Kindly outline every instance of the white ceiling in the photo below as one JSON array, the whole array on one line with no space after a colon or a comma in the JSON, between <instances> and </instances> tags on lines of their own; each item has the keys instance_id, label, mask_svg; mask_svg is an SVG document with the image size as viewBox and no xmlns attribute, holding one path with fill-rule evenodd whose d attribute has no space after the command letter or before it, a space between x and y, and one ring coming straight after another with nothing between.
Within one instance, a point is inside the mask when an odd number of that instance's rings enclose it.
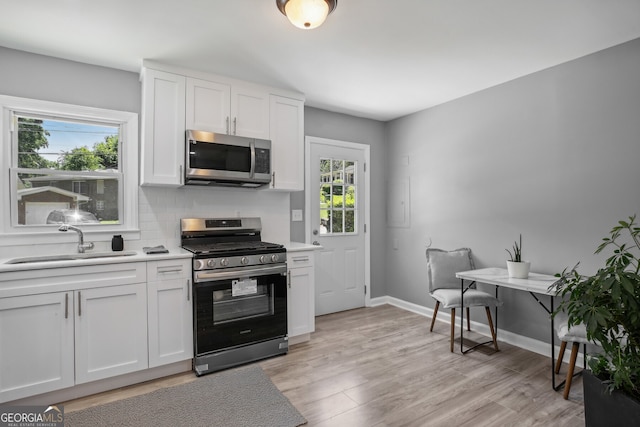
<instances>
[{"instance_id":1,"label":"white ceiling","mask_svg":"<svg viewBox=\"0 0 640 427\"><path fill-rule=\"evenodd\" d=\"M274 0L3 0L0 10L0 46L125 70L139 72L143 58L303 92L310 106L385 121L427 108L500 83L640 37L640 0L339 0L337 8L320 28L308 31L294 28L278 10Z\"/></svg>"}]
</instances>

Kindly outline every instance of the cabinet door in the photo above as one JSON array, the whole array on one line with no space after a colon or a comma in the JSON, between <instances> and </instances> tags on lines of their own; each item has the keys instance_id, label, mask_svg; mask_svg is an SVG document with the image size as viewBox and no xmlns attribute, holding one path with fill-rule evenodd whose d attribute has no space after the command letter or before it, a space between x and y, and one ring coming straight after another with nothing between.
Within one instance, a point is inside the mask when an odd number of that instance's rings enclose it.
<instances>
[{"instance_id":1,"label":"cabinet door","mask_svg":"<svg viewBox=\"0 0 640 427\"><path fill-rule=\"evenodd\" d=\"M231 92L231 126L230 133L236 135L253 138L264 139L269 139L269 93L258 88L248 87L237 87L233 86Z\"/></svg>"},{"instance_id":2,"label":"cabinet door","mask_svg":"<svg viewBox=\"0 0 640 427\"><path fill-rule=\"evenodd\" d=\"M193 357L193 338L192 301L190 271L190 260L167 260L167 261L148 262L148 276L150 280L148 284L148 320L149 342L149 367L153 367L189 359Z\"/></svg>"},{"instance_id":3,"label":"cabinet door","mask_svg":"<svg viewBox=\"0 0 640 427\"><path fill-rule=\"evenodd\" d=\"M185 145L185 77L168 73L145 68L143 78L141 162L141 185L181 186L183 182L183 172L185 157L184 149Z\"/></svg>"},{"instance_id":4,"label":"cabinet door","mask_svg":"<svg viewBox=\"0 0 640 427\"><path fill-rule=\"evenodd\" d=\"M88 289L76 292L75 327L76 384L78 384L136 371L148 368L147 337L147 310L146 283Z\"/></svg>"},{"instance_id":5,"label":"cabinet door","mask_svg":"<svg viewBox=\"0 0 640 427\"><path fill-rule=\"evenodd\" d=\"M272 179L271 188L278 190L296 191L304 189L304 101L279 96L271 95L270 100L270 138L272 142Z\"/></svg>"},{"instance_id":6,"label":"cabinet door","mask_svg":"<svg viewBox=\"0 0 640 427\"><path fill-rule=\"evenodd\" d=\"M187 78L186 83L186 129L228 134L230 123L230 105L231 87L226 84L192 78Z\"/></svg>"},{"instance_id":7,"label":"cabinet door","mask_svg":"<svg viewBox=\"0 0 640 427\"><path fill-rule=\"evenodd\" d=\"M68 292L53 293L0 299L0 403L72 386L74 385L74 345L73 292Z\"/></svg>"},{"instance_id":8,"label":"cabinet door","mask_svg":"<svg viewBox=\"0 0 640 427\"><path fill-rule=\"evenodd\" d=\"M296 336L313 332L315 329L315 303L314 298L315 294L314 261L314 251L287 252L287 264L289 268L288 275L289 282L288 291L288 333L290 338Z\"/></svg>"}]
</instances>

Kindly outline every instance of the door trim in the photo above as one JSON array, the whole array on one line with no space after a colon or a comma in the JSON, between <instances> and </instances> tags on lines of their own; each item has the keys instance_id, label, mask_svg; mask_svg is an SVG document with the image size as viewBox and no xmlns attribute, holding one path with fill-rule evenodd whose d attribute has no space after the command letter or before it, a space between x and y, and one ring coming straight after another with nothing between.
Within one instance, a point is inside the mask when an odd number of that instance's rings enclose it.
<instances>
[{"instance_id":1,"label":"door trim","mask_svg":"<svg viewBox=\"0 0 640 427\"><path fill-rule=\"evenodd\" d=\"M312 238L310 229L311 215L311 196L310 192L311 184L311 163L310 152L311 144L328 145L359 150L363 151L366 166L364 176L365 184L364 223L366 227L366 232L364 232L365 241L364 268L364 285L366 290L364 302L366 307L371 307L370 254L370 236L371 232L370 213L371 163L370 160L370 146L365 144L310 136L305 136L305 237L305 241L308 245L312 243Z\"/></svg>"}]
</instances>

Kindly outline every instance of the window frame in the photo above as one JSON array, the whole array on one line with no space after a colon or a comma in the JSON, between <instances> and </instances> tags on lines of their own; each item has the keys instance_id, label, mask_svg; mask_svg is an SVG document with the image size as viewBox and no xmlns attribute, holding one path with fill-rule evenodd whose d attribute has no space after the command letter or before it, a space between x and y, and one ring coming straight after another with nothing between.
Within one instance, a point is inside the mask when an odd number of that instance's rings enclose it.
<instances>
[{"instance_id":1,"label":"window frame","mask_svg":"<svg viewBox=\"0 0 640 427\"><path fill-rule=\"evenodd\" d=\"M54 228L41 225L25 225L13 226L12 221L13 210L16 206L14 186L17 167L17 155L14 151L13 137L16 126L13 113L51 116L66 119L104 123L120 127L119 142L120 146L121 178L120 184L122 201L119 224L103 224L85 229L94 241L105 241L110 240L115 231L131 239L139 239L140 235L138 220L138 113L83 106L40 100L0 95L0 109L2 116L0 120L0 165L4 179L0 180L0 200L11 201L0 205L0 246L5 246L29 244L59 243L62 235Z\"/></svg>"}]
</instances>

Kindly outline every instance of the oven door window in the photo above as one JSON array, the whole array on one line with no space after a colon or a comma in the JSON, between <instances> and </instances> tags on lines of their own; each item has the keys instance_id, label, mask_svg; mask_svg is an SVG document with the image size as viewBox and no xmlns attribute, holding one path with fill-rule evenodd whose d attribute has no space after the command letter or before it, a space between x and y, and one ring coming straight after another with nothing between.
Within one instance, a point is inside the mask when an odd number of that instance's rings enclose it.
<instances>
[{"instance_id":1,"label":"oven door window","mask_svg":"<svg viewBox=\"0 0 640 427\"><path fill-rule=\"evenodd\" d=\"M269 316L274 314L274 305L273 284L258 284L257 279L232 280L232 287L213 291L213 324L217 325L229 322L248 319L259 316Z\"/></svg>"}]
</instances>

